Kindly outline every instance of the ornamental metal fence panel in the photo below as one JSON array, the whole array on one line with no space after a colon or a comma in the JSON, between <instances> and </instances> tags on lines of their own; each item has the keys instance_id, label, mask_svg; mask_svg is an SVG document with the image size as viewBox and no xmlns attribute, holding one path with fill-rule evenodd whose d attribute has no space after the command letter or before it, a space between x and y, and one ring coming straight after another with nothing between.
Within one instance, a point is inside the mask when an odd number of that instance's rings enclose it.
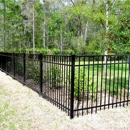
<instances>
[{"instance_id":1,"label":"ornamental metal fence panel","mask_svg":"<svg viewBox=\"0 0 130 130\"><path fill-rule=\"evenodd\" d=\"M68 113L71 119L75 116L78 116L95 112L99 110L112 108L120 106L125 106L129 104L130 98L130 55L106 55L107 61L104 62L104 55L98 55L76 56L74 55L70 56L50 55L34 54L4 53L0 53L0 69L8 74L25 85L26 85L40 94L44 98L48 100L62 110Z\"/></svg>"},{"instance_id":2,"label":"ornamental metal fence panel","mask_svg":"<svg viewBox=\"0 0 130 130\"><path fill-rule=\"evenodd\" d=\"M130 65L128 61L129 61L129 55L112 55L106 56L108 61L104 62L104 56L98 56L94 55L96 56L76 56L75 69L74 98L74 115L78 115L77 116L95 112L98 110L104 109L112 107L113 108L119 106L123 106L127 105L130 100L129 92L130 86L129 82L130 76Z\"/></svg>"}]
</instances>

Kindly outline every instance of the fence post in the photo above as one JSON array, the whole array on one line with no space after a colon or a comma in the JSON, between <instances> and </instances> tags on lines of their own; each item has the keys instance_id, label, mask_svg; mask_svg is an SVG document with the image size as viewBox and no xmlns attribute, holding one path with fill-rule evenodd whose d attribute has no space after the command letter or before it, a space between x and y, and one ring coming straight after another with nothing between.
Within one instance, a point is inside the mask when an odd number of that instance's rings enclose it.
<instances>
[{"instance_id":1,"label":"fence post","mask_svg":"<svg viewBox=\"0 0 130 130\"><path fill-rule=\"evenodd\" d=\"M72 59L71 70L71 99L70 104L71 102L70 107L70 118L72 119L74 116L74 84L75 70L75 55L72 55Z\"/></svg>"},{"instance_id":2,"label":"fence post","mask_svg":"<svg viewBox=\"0 0 130 130\"><path fill-rule=\"evenodd\" d=\"M26 55L27 54L23 53L23 85L27 84L25 83L26 77Z\"/></svg>"},{"instance_id":3,"label":"fence post","mask_svg":"<svg viewBox=\"0 0 130 130\"><path fill-rule=\"evenodd\" d=\"M128 76L129 84L128 82L129 86L128 84L129 88L129 94L130 92L130 55L128 55L129 59L128 57L129 69L129 78Z\"/></svg>"},{"instance_id":4,"label":"fence post","mask_svg":"<svg viewBox=\"0 0 130 130\"><path fill-rule=\"evenodd\" d=\"M13 78L15 79L15 53L13 53L13 75L14 77Z\"/></svg>"},{"instance_id":5,"label":"fence post","mask_svg":"<svg viewBox=\"0 0 130 130\"><path fill-rule=\"evenodd\" d=\"M5 64L5 68L6 66L5 71L7 75L7 61L8 55L9 54L5 53L5 61L6 59Z\"/></svg>"},{"instance_id":6,"label":"fence post","mask_svg":"<svg viewBox=\"0 0 130 130\"><path fill-rule=\"evenodd\" d=\"M0 54L0 71L1 69L1 63L2 63L1 52Z\"/></svg>"},{"instance_id":7,"label":"fence post","mask_svg":"<svg viewBox=\"0 0 130 130\"><path fill-rule=\"evenodd\" d=\"M39 95L42 96L43 88L42 90L42 85L43 79L42 81L43 77L43 70L42 72L43 65L43 61L42 63L43 58L43 54L41 53L39 54L40 66L40 90Z\"/></svg>"}]
</instances>

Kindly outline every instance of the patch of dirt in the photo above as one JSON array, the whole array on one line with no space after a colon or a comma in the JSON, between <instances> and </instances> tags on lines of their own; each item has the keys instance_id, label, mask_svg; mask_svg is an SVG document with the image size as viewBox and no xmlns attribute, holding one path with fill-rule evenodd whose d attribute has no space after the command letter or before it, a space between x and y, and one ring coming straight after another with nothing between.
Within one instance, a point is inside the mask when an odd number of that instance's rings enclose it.
<instances>
[{"instance_id":1,"label":"patch of dirt","mask_svg":"<svg viewBox=\"0 0 130 130\"><path fill-rule=\"evenodd\" d=\"M35 83L33 80L34 79L27 79L26 82L27 87L28 86L37 92L41 91L40 90L40 85Z\"/></svg>"}]
</instances>

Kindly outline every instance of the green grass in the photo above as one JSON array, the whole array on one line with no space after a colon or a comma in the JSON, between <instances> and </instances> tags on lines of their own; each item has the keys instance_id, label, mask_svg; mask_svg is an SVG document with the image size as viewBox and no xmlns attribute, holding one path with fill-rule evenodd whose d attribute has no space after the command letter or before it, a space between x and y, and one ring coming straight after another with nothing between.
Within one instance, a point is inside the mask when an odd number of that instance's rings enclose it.
<instances>
[{"instance_id":1,"label":"green grass","mask_svg":"<svg viewBox=\"0 0 130 130\"><path fill-rule=\"evenodd\" d=\"M79 65L79 62L76 62L75 71L75 76L77 81L74 83L78 83L74 85L77 86L79 86L79 90L81 88L83 92L83 89L84 87L84 91L86 91L86 86L83 87L83 86L84 83L84 85L88 84L90 90L91 88L91 91L95 91L95 95L97 90L105 89L106 91L112 95L117 95L121 93L125 90L123 89L128 89L128 82L129 72L129 68L128 64L112 64L108 63L107 65L107 69L106 74L108 76L103 75L103 71L104 67L101 63L100 65L101 62L94 62L94 65L91 61L90 63L86 62L81 62ZM81 66L84 65L86 66ZM83 79L82 81L80 80ZM81 72L82 71L84 72ZM77 88L78 90L78 87Z\"/></svg>"}]
</instances>

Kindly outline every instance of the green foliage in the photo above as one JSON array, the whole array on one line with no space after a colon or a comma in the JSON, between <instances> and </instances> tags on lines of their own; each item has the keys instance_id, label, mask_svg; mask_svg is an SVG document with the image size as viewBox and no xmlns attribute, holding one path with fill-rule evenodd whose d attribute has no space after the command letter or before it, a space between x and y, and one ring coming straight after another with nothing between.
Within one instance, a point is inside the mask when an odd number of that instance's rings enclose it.
<instances>
[{"instance_id":1,"label":"green foliage","mask_svg":"<svg viewBox=\"0 0 130 130\"><path fill-rule=\"evenodd\" d=\"M3 50L4 49L0 48L0 52L3 52Z\"/></svg>"},{"instance_id":2,"label":"green foliage","mask_svg":"<svg viewBox=\"0 0 130 130\"><path fill-rule=\"evenodd\" d=\"M121 12L119 17L118 19L118 23L117 23L111 28L109 33L108 34L108 41L107 45L109 49L110 47L110 50L116 53L130 53L130 48L129 50L130 46L130 12L129 14L130 9L130 5L129 1L125 1L123 5L120 8Z\"/></svg>"},{"instance_id":3,"label":"green foliage","mask_svg":"<svg viewBox=\"0 0 130 130\"><path fill-rule=\"evenodd\" d=\"M49 54L49 50L42 48L35 48L35 52L36 54L41 53L44 55ZM33 48L29 48L31 49L27 49L26 52L31 54L32 52L33 54Z\"/></svg>"},{"instance_id":4,"label":"green foliage","mask_svg":"<svg viewBox=\"0 0 130 130\"><path fill-rule=\"evenodd\" d=\"M77 98L82 98L85 90L86 92L87 90L87 85L88 87L87 82L87 76L85 75L85 71L84 73L82 68L80 71L76 71L75 74L75 79L74 92L74 96Z\"/></svg>"},{"instance_id":5,"label":"green foliage","mask_svg":"<svg viewBox=\"0 0 130 130\"><path fill-rule=\"evenodd\" d=\"M84 69L82 68L80 68L79 72L77 69L75 72L75 79L74 83L75 81L74 90L74 96L79 100L83 99L84 98L86 97L84 96L88 96L87 93L92 96L91 93L93 92L93 97L92 97L93 99L92 98L93 102L96 98L97 90L96 86L93 81L92 77L88 77L87 74L86 74Z\"/></svg>"},{"instance_id":6,"label":"green foliage","mask_svg":"<svg viewBox=\"0 0 130 130\"><path fill-rule=\"evenodd\" d=\"M61 51L59 49L53 48L51 51L53 55L61 54Z\"/></svg>"},{"instance_id":7,"label":"green foliage","mask_svg":"<svg viewBox=\"0 0 130 130\"><path fill-rule=\"evenodd\" d=\"M48 69L44 78L45 81L50 84L50 88L52 89L56 89L57 87L61 86L62 77L61 76L61 70L55 65L53 65L50 69L49 67L49 71Z\"/></svg>"},{"instance_id":8,"label":"green foliage","mask_svg":"<svg viewBox=\"0 0 130 130\"><path fill-rule=\"evenodd\" d=\"M117 95L115 96L119 95L123 95L121 94L125 91L124 90L126 91L128 88L128 80L127 80L124 78L118 78L120 79L116 78L118 79L107 79L106 85L106 89L108 93L110 93L112 96L115 95L113 96ZM126 94L127 96L127 91ZM104 80L106 80L105 78Z\"/></svg>"},{"instance_id":9,"label":"green foliage","mask_svg":"<svg viewBox=\"0 0 130 130\"><path fill-rule=\"evenodd\" d=\"M33 12L35 16L34 24L35 24L34 32L35 30L35 53L41 52L44 54L65 54L68 52L64 50L73 50L68 54L72 54L73 52L78 55L94 53L102 54L105 47L115 52L129 52L129 24L129 0L121 1L115 1L113 4L112 0L109 1L109 12L110 14L108 20L109 22L110 32L108 36L109 39L107 43L104 48L104 39L106 39L106 34L104 35L100 32L105 32L105 26L107 17L105 13L106 11L106 6L103 0L94 2L81 0L75 1L73 5L68 2L67 6L64 2L60 5L59 3L56 7L52 3L62 2L57 0L50 2L46 1L42 3L39 0L34 2L34 10L33 7L33 3L27 0L18 1L10 0L6 1L6 13L2 7L0 13L0 26L3 30L4 21L6 24L6 51L19 52L23 52L33 53L33 48L32 50L33 44L33 29L32 25L33 21ZM43 44L45 40L45 48L42 50ZM0 3L4 4L4 0L0 0ZM62 46L63 50L61 53L59 50ZM4 36L3 35L0 42L4 42L2 40ZM6 16L5 21L3 16L5 14ZM45 36L42 35L45 30ZM87 28L86 23L88 23ZM3 45L3 43L0 44Z\"/></svg>"},{"instance_id":10,"label":"green foliage","mask_svg":"<svg viewBox=\"0 0 130 130\"><path fill-rule=\"evenodd\" d=\"M74 54L74 50L70 49L66 50L64 50L62 51L62 55L66 55L65 56Z\"/></svg>"},{"instance_id":11,"label":"green foliage","mask_svg":"<svg viewBox=\"0 0 130 130\"><path fill-rule=\"evenodd\" d=\"M38 61L27 61L26 67L27 71L26 76L27 74L27 78L32 79L33 79L36 84L40 83L40 65Z\"/></svg>"},{"instance_id":12,"label":"green foliage","mask_svg":"<svg viewBox=\"0 0 130 130\"><path fill-rule=\"evenodd\" d=\"M43 53L41 54L46 55L71 55L75 53L74 50L69 49L67 50L62 50L62 53L59 49L55 48L51 49L39 48L35 48L35 54ZM22 48L20 49L15 49L15 52L19 53L23 53L32 54L33 52L33 48L28 49ZM14 48L12 51L11 49L7 52L14 52ZM1 50L2 52L2 49Z\"/></svg>"},{"instance_id":13,"label":"green foliage","mask_svg":"<svg viewBox=\"0 0 130 130\"><path fill-rule=\"evenodd\" d=\"M21 76L23 76L23 61L16 58L15 67L16 65L15 72L15 73Z\"/></svg>"}]
</instances>

